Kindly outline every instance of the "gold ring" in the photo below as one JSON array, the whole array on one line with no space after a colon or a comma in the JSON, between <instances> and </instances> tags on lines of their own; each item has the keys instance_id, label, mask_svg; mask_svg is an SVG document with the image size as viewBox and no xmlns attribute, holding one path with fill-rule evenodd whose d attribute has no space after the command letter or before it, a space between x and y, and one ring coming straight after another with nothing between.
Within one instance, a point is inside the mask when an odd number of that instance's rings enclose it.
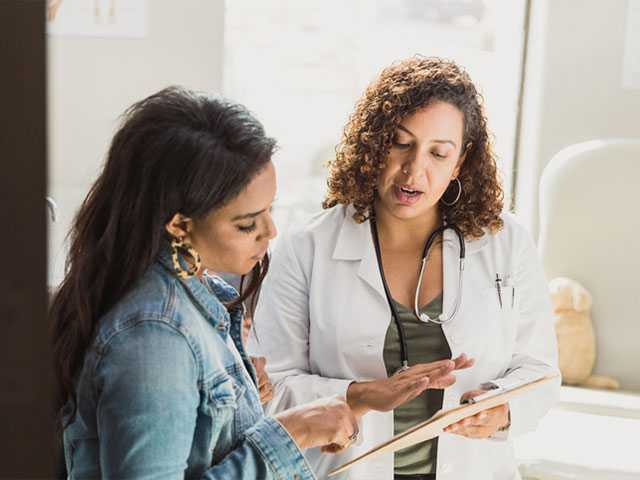
<instances>
[{"instance_id":1,"label":"gold ring","mask_svg":"<svg viewBox=\"0 0 640 480\"><path fill-rule=\"evenodd\" d=\"M360 432L356 429L352 435L348 437L347 442L341 447L345 449L352 445L358 438L359 433Z\"/></svg>"}]
</instances>

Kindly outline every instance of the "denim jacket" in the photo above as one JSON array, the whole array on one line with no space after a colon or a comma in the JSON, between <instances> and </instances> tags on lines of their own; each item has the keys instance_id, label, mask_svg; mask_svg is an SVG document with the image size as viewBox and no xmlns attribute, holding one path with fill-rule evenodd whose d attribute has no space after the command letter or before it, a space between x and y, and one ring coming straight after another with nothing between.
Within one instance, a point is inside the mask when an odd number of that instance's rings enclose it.
<instances>
[{"instance_id":1,"label":"denim jacket","mask_svg":"<svg viewBox=\"0 0 640 480\"><path fill-rule=\"evenodd\" d=\"M236 308L229 313L222 303L236 298L236 291L217 277L205 276L205 283L196 278L182 280L173 274L169 255L163 253L138 284L101 319L95 341L87 353L77 384L77 414L64 432L65 458L70 479L108 478L119 479L311 479L315 478L303 455L286 430L273 418L264 415L257 392L255 371L245 352L241 339L242 308Z\"/></svg>"}]
</instances>

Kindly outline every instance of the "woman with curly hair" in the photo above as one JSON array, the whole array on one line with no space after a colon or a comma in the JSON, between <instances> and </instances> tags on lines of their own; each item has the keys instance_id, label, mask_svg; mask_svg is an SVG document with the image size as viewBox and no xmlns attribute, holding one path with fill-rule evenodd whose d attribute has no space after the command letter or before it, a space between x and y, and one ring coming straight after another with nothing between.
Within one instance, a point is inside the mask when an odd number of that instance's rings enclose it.
<instances>
[{"instance_id":1,"label":"woman with curly hair","mask_svg":"<svg viewBox=\"0 0 640 480\"><path fill-rule=\"evenodd\" d=\"M488 389L557 372L556 345L545 279L531 237L510 215L503 213L503 197L481 98L467 73L453 62L437 58L414 57L388 67L366 91L349 120L330 171L324 212L283 239L274 253L271 274L266 280L256 315L256 350L266 357L276 393L269 407L275 411L323 396L341 392L361 421L362 440L355 447L332 458L313 449L306 454L319 475L445 408L449 408ZM510 437L532 430L554 401L559 381L451 426L438 438L355 466L345 474L358 479L509 479L518 478Z\"/></svg>"}]
</instances>

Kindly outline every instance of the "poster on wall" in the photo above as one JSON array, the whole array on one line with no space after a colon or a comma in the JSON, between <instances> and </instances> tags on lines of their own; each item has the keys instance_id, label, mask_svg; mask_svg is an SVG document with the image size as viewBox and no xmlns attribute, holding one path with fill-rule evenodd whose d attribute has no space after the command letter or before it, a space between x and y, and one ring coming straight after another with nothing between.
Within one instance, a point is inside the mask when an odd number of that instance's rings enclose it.
<instances>
[{"instance_id":1,"label":"poster on wall","mask_svg":"<svg viewBox=\"0 0 640 480\"><path fill-rule=\"evenodd\" d=\"M47 33L51 35L64 36L80 36L118 38L143 38L146 34L147 0L47 0Z\"/></svg>"}]
</instances>

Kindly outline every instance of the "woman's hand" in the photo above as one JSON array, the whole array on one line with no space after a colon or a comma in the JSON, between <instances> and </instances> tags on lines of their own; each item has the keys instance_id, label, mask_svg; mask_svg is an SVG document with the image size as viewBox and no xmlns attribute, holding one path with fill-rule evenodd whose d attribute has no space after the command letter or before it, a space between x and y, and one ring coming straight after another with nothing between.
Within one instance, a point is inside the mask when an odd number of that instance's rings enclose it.
<instances>
[{"instance_id":1,"label":"woman's hand","mask_svg":"<svg viewBox=\"0 0 640 480\"><path fill-rule=\"evenodd\" d=\"M273 387L266 371L266 357L250 357L251 360L256 370L258 385L260 400L263 405L273 399Z\"/></svg>"},{"instance_id":2,"label":"woman's hand","mask_svg":"<svg viewBox=\"0 0 640 480\"><path fill-rule=\"evenodd\" d=\"M343 397L338 396L321 399L282 412L275 416L292 437L298 446L302 449L321 447L323 452L335 453L349 446L354 441L358 431L357 420Z\"/></svg>"},{"instance_id":3,"label":"woman's hand","mask_svg":"<svg viewBox=\"0 0 640 480\"><path fill-rule=\"evenodd\" d=\"M390 411L420 395L426 388L442 389L454 384L456 380L452 371L468 368L474 364L474 360L467 358L466 354L462 354L454 360L443 360L435 362L415 365L406 370L384 379L366 382L355 382L350 385L347 391L347 401L356 416L361 416L371 410L382 411Z\"/></svg>"},{"instance_id":4,"label":"woman's hand","mask_svg":"<svg viewBox=\"0 0 640 480\"><path fill-rule=\"evenodd\" d=\"M444 429L445 432L464 436L470 438L480 439L490 437L500 430L508 427L510 423L509 405L507 403L480 412L457 422ZM487 390L478 389L467 392L460 398L463 401L481 394Z\"/></svg>"}]
</instances>

